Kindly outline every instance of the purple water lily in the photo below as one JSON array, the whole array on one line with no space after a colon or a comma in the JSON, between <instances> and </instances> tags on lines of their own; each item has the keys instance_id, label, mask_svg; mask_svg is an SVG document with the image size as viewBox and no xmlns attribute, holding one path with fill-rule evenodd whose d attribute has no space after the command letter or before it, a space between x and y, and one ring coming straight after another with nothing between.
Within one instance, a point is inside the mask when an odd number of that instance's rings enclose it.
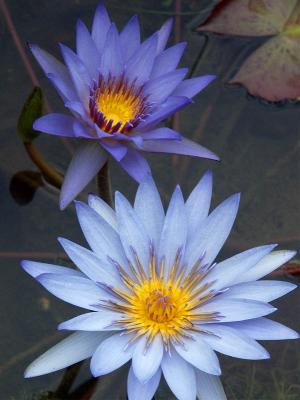
<instances>
[{"instance_id":1,"label":"purple water lily","mask_svg":"<svg viewBox=\"0 0 300 400\"><path fill-rule=\"evenodd\" d=\"M132 17L120 33L110 19L104 5L101 1L95 13L91 35L83 22L79 20L77 24L76 41L76 53L64 45L60 46L65 65L34 44L30 44L31 51L61 96L66 106L73 115L54 113L42 117L34 123L34 129L49 134L79 138L81 143L73 158L66 174L61 192L60 206L63 210L88 183L106 162L110 154L136 181L141 181L150 170L148 163L143 156L143 152L166 152L201 157L218 160L216 155L202 146L182 137L179 133L169 128L156 126L162 121L191 102L191 98L207 86L216 77L209 75L184 80L187 72L186 68L176 68L187 43L179 43L165 50L172 25L172 20L167 20L160 30L141 43L139 22L136 16Z\"/></svg>"}]
</instances>

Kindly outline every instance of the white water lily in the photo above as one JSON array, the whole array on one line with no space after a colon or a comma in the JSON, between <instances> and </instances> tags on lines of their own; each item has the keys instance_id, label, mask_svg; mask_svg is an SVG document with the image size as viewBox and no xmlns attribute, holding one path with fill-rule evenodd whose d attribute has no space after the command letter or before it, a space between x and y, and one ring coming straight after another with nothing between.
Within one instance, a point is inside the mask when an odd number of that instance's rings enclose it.
<instances>
[{"instance_id":1,"label":"white water lily","mask_svg":"<svg viewBox=\"0 0 300 400\"><path fill-rule=\"evenodd\" d=\"M276 310L269 302L293 290L296 286L290 283L271 280L258 280L295 256L295 251L273 251L275 244L252 248L223 261L214 262L229 234L235 219L239 203L239 194L232 195L209 214L212 186L212 174L207 172L185 202L179 187L175 189L165 215L157 189L151 177L147 177L139 186L133 208L121 193L116 193L114 210L96 196L89 196L89 205L77 201L76 208L80 225L91 250L86 249L66 239L58 239L64 249L79 270L31 261L23 261L22 267L58 298L90 311L60 324L58 328L75 332L42 355L27 368L25 376L32 377L55 371L90 357L92 374L97 377L107 374L129 362L128 387L128 400L150 400L156 392L162 375L178 400L220 400L226 397L218 376L222 373L215 351L231 356L246 359L269 359L269 354L256 340L298 339L298 333L264 317Z\"/></svg>"}]
</instances>

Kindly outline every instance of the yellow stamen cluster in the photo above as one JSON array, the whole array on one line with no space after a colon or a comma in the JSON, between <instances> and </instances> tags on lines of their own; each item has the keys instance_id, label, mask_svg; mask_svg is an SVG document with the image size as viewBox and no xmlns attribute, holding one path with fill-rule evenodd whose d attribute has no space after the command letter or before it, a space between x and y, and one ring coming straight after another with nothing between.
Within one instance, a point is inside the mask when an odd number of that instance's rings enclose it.
<instances>
[{"instance_id":1,"label":"yellow stamen cluster","mask_svg":"<svg viewBox=\"0 0 300 400\"><path fill-rule=\"evenodd\" d=\"M165 280L164 267L164 262L161 262L157 272L155 257L151 257L149 269L149 274L146 274L135 254L135 263L136 267L131 264L132 277L128 275L122 267L118 266L119 271L125 284L129 290L110 289L115 296L121 301L111 301L105 306L116 312L121 312L124 316L121 320L114 322L114 325L120 326L129 333L133 333L133 340L145 334L149 344L156 335L160 334L166 347L170 346L170 342L181 343L183 337L190 337L192 332L199 331L198 323L214 320L219 314L215 313L199 312L199 306L214 297L216 293L207 290L212 283L201 284L202 280L208 274L199 272L199 263L193 267L189 274L185 274L185 268L179 268L179 261L180 257L178 253L172 269Z\"/></svg>"},{"instance_id":2,"label":"yellow stamen cluster","mask_svg":"<svg viewBox=\"0 0 300 400\"><path fill-rule=\"evenodd\" d=\"M142 118L147 110L146 97L142 96L141 94L143 87L136 88L134 82L130 84L122 77L117 80L111 77L106 80L100 79L98 86L92 96L94 100L91 103L92 116L101 129L108 133L113 133L117 132L122 133L126 133L136 125Z\"/></svg>"}]
</instances>

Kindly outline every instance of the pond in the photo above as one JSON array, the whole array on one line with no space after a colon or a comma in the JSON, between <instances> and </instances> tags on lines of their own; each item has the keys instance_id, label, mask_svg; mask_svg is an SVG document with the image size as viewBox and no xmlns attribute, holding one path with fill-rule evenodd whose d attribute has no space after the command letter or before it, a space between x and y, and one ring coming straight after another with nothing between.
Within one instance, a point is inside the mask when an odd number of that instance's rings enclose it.
<instances>
[{"instance_id":1,"label":"pond","mask_svg":"<svg viewBox=\"0 0 300 400\"><path fill-rule=\"evenodd\" d=\"M280 249L299 249L300 241L299 229L300 223L299 103L293 102L269 103L249 95L243 87L226 83L242 62L264 39L251 39L198 34L194 29L203 22L214 2L195 0L149 0L107 0L106 5L113 19L120 28L134 13L139 15L144 38L160 27L167 17L175 15L175 24L170 42L186 40L188 45L181 64L193 69L194 75L215 74L218 78L195 98L194 103L179 113L173 123L183 135L207 147L220 156L221 164L208 160L161 154L147 156L163 199L166 204L176 184L180 184L185 194L189 193L207 168L212 169L214 177L213 207L234 192L242 192L240 209L232 232L219 257L221 259L260 244L279 243ZM23 376L24 370L31 361L66 334L56 331L57 324L78 314L76 308L57 299L48 293L20 268L20 260L26 258L65 265L69 263L56 239L59 235L85 245L76 217L73 205L61 212L58 207L58 190L41 181L36 168L28 157L17 133L17 120L23 105L33 86L32 78L37 79L45 94L49 109L63 112L63 104L28 50L26 42L37 42L41 47L58 56L57 42L62 42L73 47L75 43L74 31L76 20L80 17L90 26L97 0L36 1L32 0L1 0L1 83L0 100L1 108L0 201L1 223L0 250L1 280L0 387L1 399L18 400L40 399L43 392L56 390L61 380L62 371L36 378L25 380ZM300 350L297 341L263 342L271 356L271 360L249 361L220 356L223 374L222 379L229 400L296 400L300 398ZM127 366L98 380L91 380L87 361L73 384L69 399L125 399ZM72 140L63 141L56 137L41 135L35 143L47 160L60 171L65 171L76 145ZM300 332L300 312L299 289L274 303L280 309L271 317ZM111 171L113 190L118 189L132 200L137 186L129 176L113 163ZM3 11L9 12L24 51L24 59L17 50ZM279 278L298 284L300 275L282 272ZM166 386L162 385L155 399L173 399ZM93 181L81 195L84 200L89 192L96 192L96 185Z\"/></svg>"}]
</instances>

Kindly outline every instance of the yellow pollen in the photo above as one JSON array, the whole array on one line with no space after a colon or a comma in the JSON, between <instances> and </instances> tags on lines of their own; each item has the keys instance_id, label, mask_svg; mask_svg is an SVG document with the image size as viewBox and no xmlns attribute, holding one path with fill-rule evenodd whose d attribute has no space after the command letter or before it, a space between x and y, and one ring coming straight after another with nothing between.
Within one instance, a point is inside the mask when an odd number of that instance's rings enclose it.
<instances>
[{"instance_id":1,"label":"yellow pollen","mask_svg":"<svg viewBox=\"0 0 300 400\"><path fill-rule=\"evenodd\" d=\"M112 134L117 132L125 134L135 127L149 111L149 105L146 100L147 96L142 96L143 86L136 86L135 82L130 83L122 76L117 79L110 76L106 79L100 78L97 86L92 89L90 101L90 109L91 117L98 126L104 131Z\"/></svg>"},{"instance_id":2,"label":"yellow pollen","mask_svg":"<svg viewBox=\"0 0 300 400\"><path fill-rule=\"evenodd\" d=\"M134 277L132 279L120 266L119 271L129 291L112 289L113 293L119 298L124 299L124 302L110 302L105 307L124 315L122 319L114 322L115 325L120 326L128 332L133 333L135 339L136 338L146 334L150 343L156 335L160 334L166 347L169 347L171 341L180 343L182 338L190 336L192 332L196 332L200 330L197 324L214 320L218 317L218 313L214 312L200 312L199 307L204 303L214 297L215 293L207 290L211 285L211 283L201 284L202 281L206 274L201 274L198 268L193 269L190 274L185 276L178 264L174 266L166 281L161 272L164 268L162 264L160 266L160 273L156 272L155 262L150 262L150 277L146 276L137 259L137 264L140 268L131 267Z\"/></svg>"},{"instance_id":3,"label":"yellow pollen","mask_svg":"<svg viewBox=\"0 0 300 400\"><path fill-rule=\"evenodd\" d=\"M97 100L97 107L99 112L103 113L107 121L113 120L113 125L120 122L123 123L119 129L120 130L129 122L134 119L138 111L140 102L139 99L129 95L129 97L127 93L114 91L104 90L104 92L100 94Z\"/></svg>"}]
</instances>

